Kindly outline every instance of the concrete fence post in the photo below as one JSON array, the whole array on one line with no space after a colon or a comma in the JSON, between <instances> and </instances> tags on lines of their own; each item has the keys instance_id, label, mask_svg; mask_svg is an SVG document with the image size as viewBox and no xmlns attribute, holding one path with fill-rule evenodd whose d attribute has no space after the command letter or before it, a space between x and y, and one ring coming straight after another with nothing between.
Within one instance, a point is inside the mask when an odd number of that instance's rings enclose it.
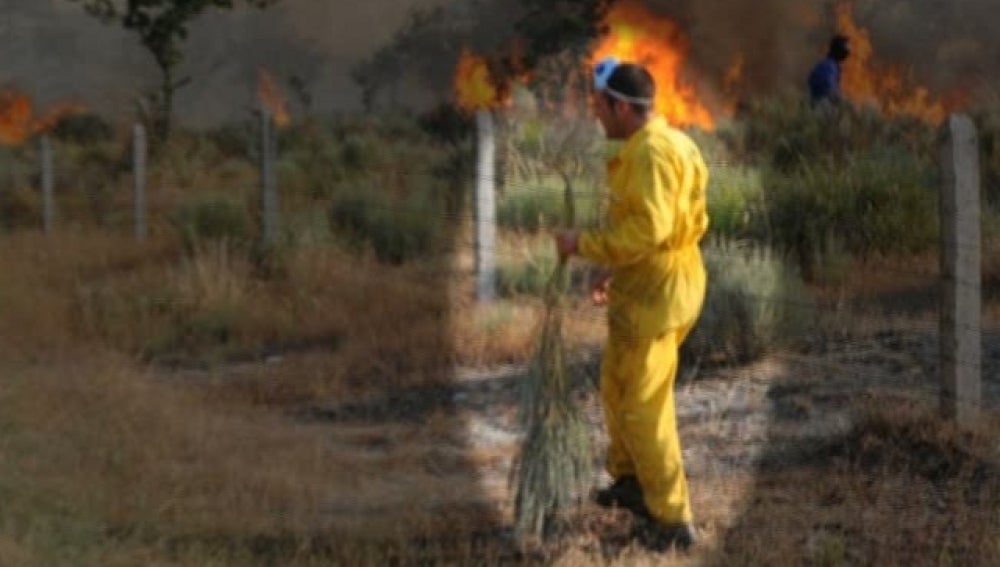
<instances>
[{"instance_id":1,"label":"concrete fence post","mask_svg":"<svg viewBox=\"0 0 1000 567\"><path fill-rule=\"evenodd\" d=\"M135 238L139 242L145 241L147 233L146 188L147 144L145 127L141 124L135 124L133 128L133 162Z\"/></svg>"},{"instance_id":2,"label":"concrete fence post","mask_svg":"<svg viewBox=\"0 0 1000 567\"><path fill-rule=\"evenodd\" d=\"M487 108L476 112L477 136L477 162L475 192L475 220L476 252L475 259L477 300L483 302L493 301L496 296L496 259L495 254L496 240L496 167L495 132L493 116Z\"/></svg>"},{"instance_id":3,"label":"concrete fence post","mask_svg":"<svg viewBox=\"0 0 1000 567\"><path fill-rule=\"evenodd\" d=\"M272 128L272 113L263 105L260 114L260 164L262 244L267 248L274 244L276 232L277 214L277 193L274 169L274 155L275 151Z\"/></svg>"},{"instance_id":4,"label":"concrete fence post","mask_svg":"<svg viewBox=\"0 0 1000 567\"><path fill-rule=\"evenodd\" d=\"M54 230L55 214L54 185L54 171L52 145L50 137L46 134L42 134L40 138L40 160L43 215L43 228L45 233L50 233Z\"/></svg>"},{"instance_id":5,"label":"concrete fence post","mask_svg":"<svg viewBox=\"0 0 1000 567\"><path fill-rule=\"evenodd\" d=\"M940 317L941 412L946 417L966 426L976 419L981 397L981 266L980 194L979 150L976 129L971 119L964 115L951 115L945 126L943 150L944 185L941 194L941 255L942 301Z\"/></svg>"}]
</instances>

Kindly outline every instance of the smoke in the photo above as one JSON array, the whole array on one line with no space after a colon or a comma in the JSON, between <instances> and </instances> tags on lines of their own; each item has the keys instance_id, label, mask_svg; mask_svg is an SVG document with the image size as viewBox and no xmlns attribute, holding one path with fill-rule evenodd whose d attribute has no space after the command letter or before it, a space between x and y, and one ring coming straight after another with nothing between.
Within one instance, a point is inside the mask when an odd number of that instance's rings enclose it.
<instances>
[{"instance_id":1,"label":"smoke","mask_svg":"<svg viewBox=\"0 0 1000 567\"><path fill-rule=\"evenodd\" d=\"M997 2L993 0L924 0L920 2L897 0L858 0L855 7L856 19L870 29L876 54L887 61L908 64L920 81L940 91L988 87L1000 77L1000 39L995 30Z\"/></svg>"},{"instance_id":2,"label":"smoke","mask_svg":"<svg viewBox=\"0 0 1000 567\"><path fill-rule=\"evenodd\" d=\"M834 8L841 0L647 0L643 3L655 12L677 20L688 33L691 43L691 65L707 79L717 83L738 56L743 60L741 91L748 94L762 94L790 87L800 87L811 66L824 55L829 38L837 31ZM874 64L906 68L915 84L929 87L940 94L980 87L1000 77L1000 40L995 33L996 0L855 0L847 2L852 8L854 22L868 30L874 51Z\"/></svg>"},{"instance_id":3,"label":"smoke","mask_svg":"<svg viewBox=\"0 0 1000 567\"><path fill-rule=\"evenodd\" d=\"M318 112L354 111L361 107L361 91L351 77L351 69L390 43L410 21L413 10L442 7L441 20L406 53L404 73L412 80L398 83L397 102L421 105L446 92L461 41L479 49L503 49L513 38L521 0L287 0L266 11L246 8L206 15L193 25L180 75L192 78L176 99L177 118L190 125L208 125L245 116L255 103L256 68L263 65L277 78L292 103L292 113L301 112L306 101ZM86 16L78 3L61 0L0 0L0 39L0 82L20 87L42 104L73 98L116 120L132 120L135 97L159 84L157 69L134 35ZM720 92L724 76L738 58L742 60L741 93L767 93L786 88L800 88L811 65L823 55L830 35L835 31L834 0L644 0L648 9L677 21L688 34L690 70L697 84ZM1000 76L1000 40L993 31L996 0L854 0L854 20L869 30L878 62L910 67L914 80L940 92L991 84ZM293 93L291 81L302 87Z\"/></svg>"},{"instance_id":4,"label":"smoke","mask_svg":"<svg viewBox=\"0 0 1000 567\"><path fill-rule=\"evenodd\" d=\"M176 94L175 109L178 120L190 126L211 126L227 120L243 118L256 103L256 70L264 65L278 80L292 103L292 111L302 111L301 99L289 86L293 77L311 103L313 110L323 112L353 111L360 108L360 93L350 76L351 67L391 39L413 9L441 4L444 0L348 0L318 1L286 0L265 11L240 6L231 11L206 13L192 25L179 75L192 80ZM105 24L85 14L80 4L64 0L0 0L0 35L5 49L0 50L0 83L18 87L43 105L57 100L74 99L118 122L135 119L138 97L158 87L160 78L152 58L139 44L137 37L114 24Z\"/></svg>"},{"instance_id":5,"label":"smoke","mask_svg":"<svg viewBox=\"0 0 1000 567\"><path fill-rule=\"evenodd\" d=\"M703 76L718 83L738 60L742 63L740 91L757 93L773 89L794 80L805 73L809 65L822 56L830 30L822 30L821 19L823 0L656 0L650 0L646 5L654 11L677 20L689 36L691 65Z\"/></svg>"}]
</instances>

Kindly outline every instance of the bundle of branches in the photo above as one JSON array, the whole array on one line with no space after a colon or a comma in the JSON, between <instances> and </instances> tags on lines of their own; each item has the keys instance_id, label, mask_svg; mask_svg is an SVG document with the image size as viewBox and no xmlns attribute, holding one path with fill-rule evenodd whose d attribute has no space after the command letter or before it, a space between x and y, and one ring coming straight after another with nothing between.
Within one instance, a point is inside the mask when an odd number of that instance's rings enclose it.
<instances>
[{"instance_id":1,"label":"bundle of branches","mask_svg":"<svg viewBox=\"0 0 1000 567\"><path fill-rule=\"evenodd\" d=\"M545 289L544 298L545 311L538 344L527 379L522 390L520 413L524 435L520 455L512 471L516 476L517 487L514 504L515 528L520 537L546 538L553 533L564 513L575 503L591 478L591 443L585 418L573 395L573 382L568 372L563 333L563 323L570 272L566 259L561 258ZM566 181L566 208L567 225L572 227L574 218L571 185Z\"/></svg>"}]
</instances>

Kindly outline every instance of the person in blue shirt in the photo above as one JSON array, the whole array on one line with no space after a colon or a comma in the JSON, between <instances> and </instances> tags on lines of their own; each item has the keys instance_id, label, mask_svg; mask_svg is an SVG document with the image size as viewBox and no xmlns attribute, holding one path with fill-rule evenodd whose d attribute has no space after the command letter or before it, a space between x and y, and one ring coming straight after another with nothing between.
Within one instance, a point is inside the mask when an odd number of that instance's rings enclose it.
<instances>
[{"instance_id":1,"label":"person in blue shirt","mask_svg":"<svg viewBox=\"0 0 1000 567\"><path fill-rule=\"evenodd\" d=\"M849 37L837 34L830 41L827 57L818 63L812 70L808 78L808 83L811 105L816 106L824 102L836 105L840 104L841 100L840 80L841 76L841 64L850 54Z\"/></svg>"}]
</instances>

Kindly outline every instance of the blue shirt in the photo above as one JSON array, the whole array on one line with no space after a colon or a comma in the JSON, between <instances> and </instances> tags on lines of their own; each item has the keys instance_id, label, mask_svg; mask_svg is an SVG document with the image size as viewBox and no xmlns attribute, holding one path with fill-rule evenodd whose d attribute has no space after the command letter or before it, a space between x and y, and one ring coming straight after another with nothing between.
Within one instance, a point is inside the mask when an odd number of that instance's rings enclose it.
<instances>
[{"instance_id":1,"label":"blue shirt","mask_svg":"<svg viewBox=\"0 0 1000 567\"><path fill-rule=\"evenodd\" d=\"M838 63L830 58L826 58L815 66L809 76L808 83L812 103L817 103L823 100L828 100L835 103L839 101L840 97L840 68Z\"/></svg>"}]
</instances>

